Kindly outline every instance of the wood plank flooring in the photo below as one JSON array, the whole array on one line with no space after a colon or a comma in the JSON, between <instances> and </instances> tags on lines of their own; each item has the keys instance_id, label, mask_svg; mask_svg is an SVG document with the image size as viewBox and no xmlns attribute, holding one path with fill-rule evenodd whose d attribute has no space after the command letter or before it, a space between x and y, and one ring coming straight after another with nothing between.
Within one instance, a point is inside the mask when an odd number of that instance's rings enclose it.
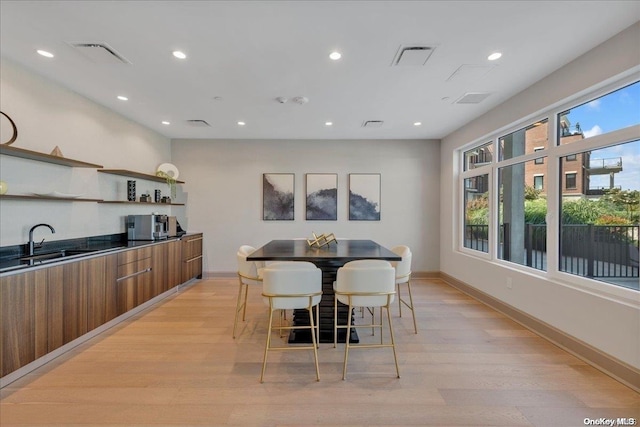
<instances>
[{"instance_id":1,"label":"wood plank flooring","mask_svg":"<svg viewBox=\"0 0 640 427\"><path fill-rule=\"evenodd\" d=\"M270 353L263 385L259 380L266 331L267 311L257 288L250 289L247 317L236 340L231 338L237 290L237 279L201 280L0 390L0 426L108 425L305 426L411 426L583 426L585 418L640 418L640 395L634 391L439 280L413 280L419 334L414 334L410 312L403 310L403 318L397 317L397 304L393 313L401 378L396 379L391 349L353 350L350 354L347 381L341 381L343 345L320 344L320 382L315 381L312 351ZM361 341L379 340L364 328L360 331Z\"/></svg>"}]
</instances>

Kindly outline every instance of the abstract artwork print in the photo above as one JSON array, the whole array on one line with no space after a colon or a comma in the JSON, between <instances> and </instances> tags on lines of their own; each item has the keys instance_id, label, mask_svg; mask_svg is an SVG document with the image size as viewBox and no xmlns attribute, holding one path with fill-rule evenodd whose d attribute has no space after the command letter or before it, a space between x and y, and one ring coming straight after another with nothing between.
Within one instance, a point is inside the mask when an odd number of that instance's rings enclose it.
<instances>
[{"instance_id":1,"label":"abstract artwork print","mask_svg":"<svg viewBox=\"0 0 640 427\"><path fill-rule=\"evenodd\" d=\"M306 220L337 220L337 174L306 174Z\"/></svg>"},{"instance_id":2,"label":"abstract artwork print","mask_svg":"<svg viewBox=\"0 0 640 427\"><path fill-rule=\"evenodd\" d=\"M368 221L380 221L381 178L380 174L349 174L349 220Z\"/></svg>"},{"instance_id":3,"label":"abstract artwork print","mask_svg":"<svg viewBox=\"0 0 640 427\"><path fill-rule=\"evenodd\" d=\"M263 176L263 220L294 220L294 174L270 173L265 173Z\"/></svg>"}]
</instances>

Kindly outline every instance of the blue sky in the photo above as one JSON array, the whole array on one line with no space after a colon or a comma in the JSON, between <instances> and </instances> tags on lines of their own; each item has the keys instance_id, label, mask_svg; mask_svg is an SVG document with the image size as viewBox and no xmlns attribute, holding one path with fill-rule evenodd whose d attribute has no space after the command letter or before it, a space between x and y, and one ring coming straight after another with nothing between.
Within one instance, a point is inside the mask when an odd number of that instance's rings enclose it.
<instances>
[{"instance_id":1,"label":"blue sky","mask_svg":"<svg viewBox=\"0 0 640 427\"><path fill-rule=\"evenodd\" d=\"M630 126L640 124L640 81L585 104L571 109L568 117L571 124L571 130L574 131L577 123L579 125L586 138L621 129ZM640 190L640 139L633 142L593 151L591 159L622 158L623 171L615 175L615 186L621 186L623 190ZM592 177L592 186L609 186L609 177L604 175Z\"/></svg>"}]
</instances>

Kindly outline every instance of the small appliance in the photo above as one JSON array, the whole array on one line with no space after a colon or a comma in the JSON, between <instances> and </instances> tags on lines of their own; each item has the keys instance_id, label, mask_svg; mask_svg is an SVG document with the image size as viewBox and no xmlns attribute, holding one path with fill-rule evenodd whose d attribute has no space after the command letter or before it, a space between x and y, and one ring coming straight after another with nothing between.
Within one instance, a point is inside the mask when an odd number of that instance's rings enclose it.
<instances>
[{"instance_id":1,"label":"small appliance","mask_svg":"<svg viewBox=\"0 0 640 427\"><path fill-rule=\"evenodd\" d=\"M165 215L151 214L149 215L128 215L126 219L127 238L131 241L134 240L159 240L166 239L169 235L169 218L176 218Z\"/></svg>"}]
</instances>

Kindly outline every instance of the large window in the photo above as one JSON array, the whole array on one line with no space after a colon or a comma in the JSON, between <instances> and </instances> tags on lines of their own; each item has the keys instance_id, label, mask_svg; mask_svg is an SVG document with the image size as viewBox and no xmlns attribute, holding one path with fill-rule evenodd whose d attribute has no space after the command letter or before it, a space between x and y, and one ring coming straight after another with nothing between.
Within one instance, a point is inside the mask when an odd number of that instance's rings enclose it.
<instances>
[{"instance_id":1,"label":"large window","mask_svg":"<svg viewBox=\"0 0 640 427\"><path fill-rule=\"evenodd\" d=\"M493 159L493 143L488 143L481 146L475 148L464 153L464 171L469 170L477 168L491 163Z\"/></svg>"},{"instance_id":2,"label":"large window","mask_svg":"<svg viewBox=\"0 0 640 427\"><path fill-rule=\"evenodd\" d=\"M566 191L562 195L560 205L560 247L559 270L574 275L582 276L629 288L638 289L638 246L640 226L640 140L595 150L581 152L576 155L582 159L585 166L582 179L578 181L576 172L565 172L566 189L574 188L580 196L576 197Z\"/></svg>"},{"instance_id":3,"label":"large window","mask_svg":"<svg viewBox=\"0 0 640 427\"><path fill-rule=\"evenodd\" d=\"M548 146L548 120L545 119L534 123L509 134L499 138L500 160L506 160L546 149Z\"/></svg>"},{"instance_id":4,"label":"large window","mask_svg":"<svg viewBox=\"0 0 640 427\"><path fill-rule=\"evenodd\" d=\"M586 284L582 277L639 291L640 188L640 81L595 94L591 99L564 106L514 128L511 132L497 134L462 152L464 193L464 222L460 246L489 254L488 258L517 264L526 269L544 271ZM477 161L480 148L497 147L497 158L489 158L487 162ZM490 176L496 176L497 187L486 185ZM552 252L553 259L546 258Z\"/></svg>"},{"instance_id":5,"label":"large window","mask_svg":"<svg viewBox=\"0 0 640 427\"><path fill-rule=\"evenodd\" d=\"M636 82L613 92L591 100L559 114L559 120L558 133L560 137L561 143L573 142L589 138L635 125L640 124L640 83Z\"/></svg>"},{"instance_id":6,"label":"large window","mask_svg":"<svg viewBox=\"0 0 640 427\"><path fill-rule=\"evenodd\" d=\"M484 252L488 252L489 215L489 203L488 199L489 189L489 176L487 174L464 179L464 199L465 203L464 222L465 237L464 242L465 247L477 250Z\"/></svg>"},{"instance_id":7,"label":"large window","mask_svg":"<svg viewBox=\"0 0 640 427\"><path fill-rule=\"evenodd\" d=\"M498 258L541 270L546 270L546 199L541 196L543 188L543 176L533 176L534 188L527 184L529 171L537 164L536 160L519 163L499 168L499 192L501 196L499 203L499 234Z\"/></svg>"}]
</instances>

